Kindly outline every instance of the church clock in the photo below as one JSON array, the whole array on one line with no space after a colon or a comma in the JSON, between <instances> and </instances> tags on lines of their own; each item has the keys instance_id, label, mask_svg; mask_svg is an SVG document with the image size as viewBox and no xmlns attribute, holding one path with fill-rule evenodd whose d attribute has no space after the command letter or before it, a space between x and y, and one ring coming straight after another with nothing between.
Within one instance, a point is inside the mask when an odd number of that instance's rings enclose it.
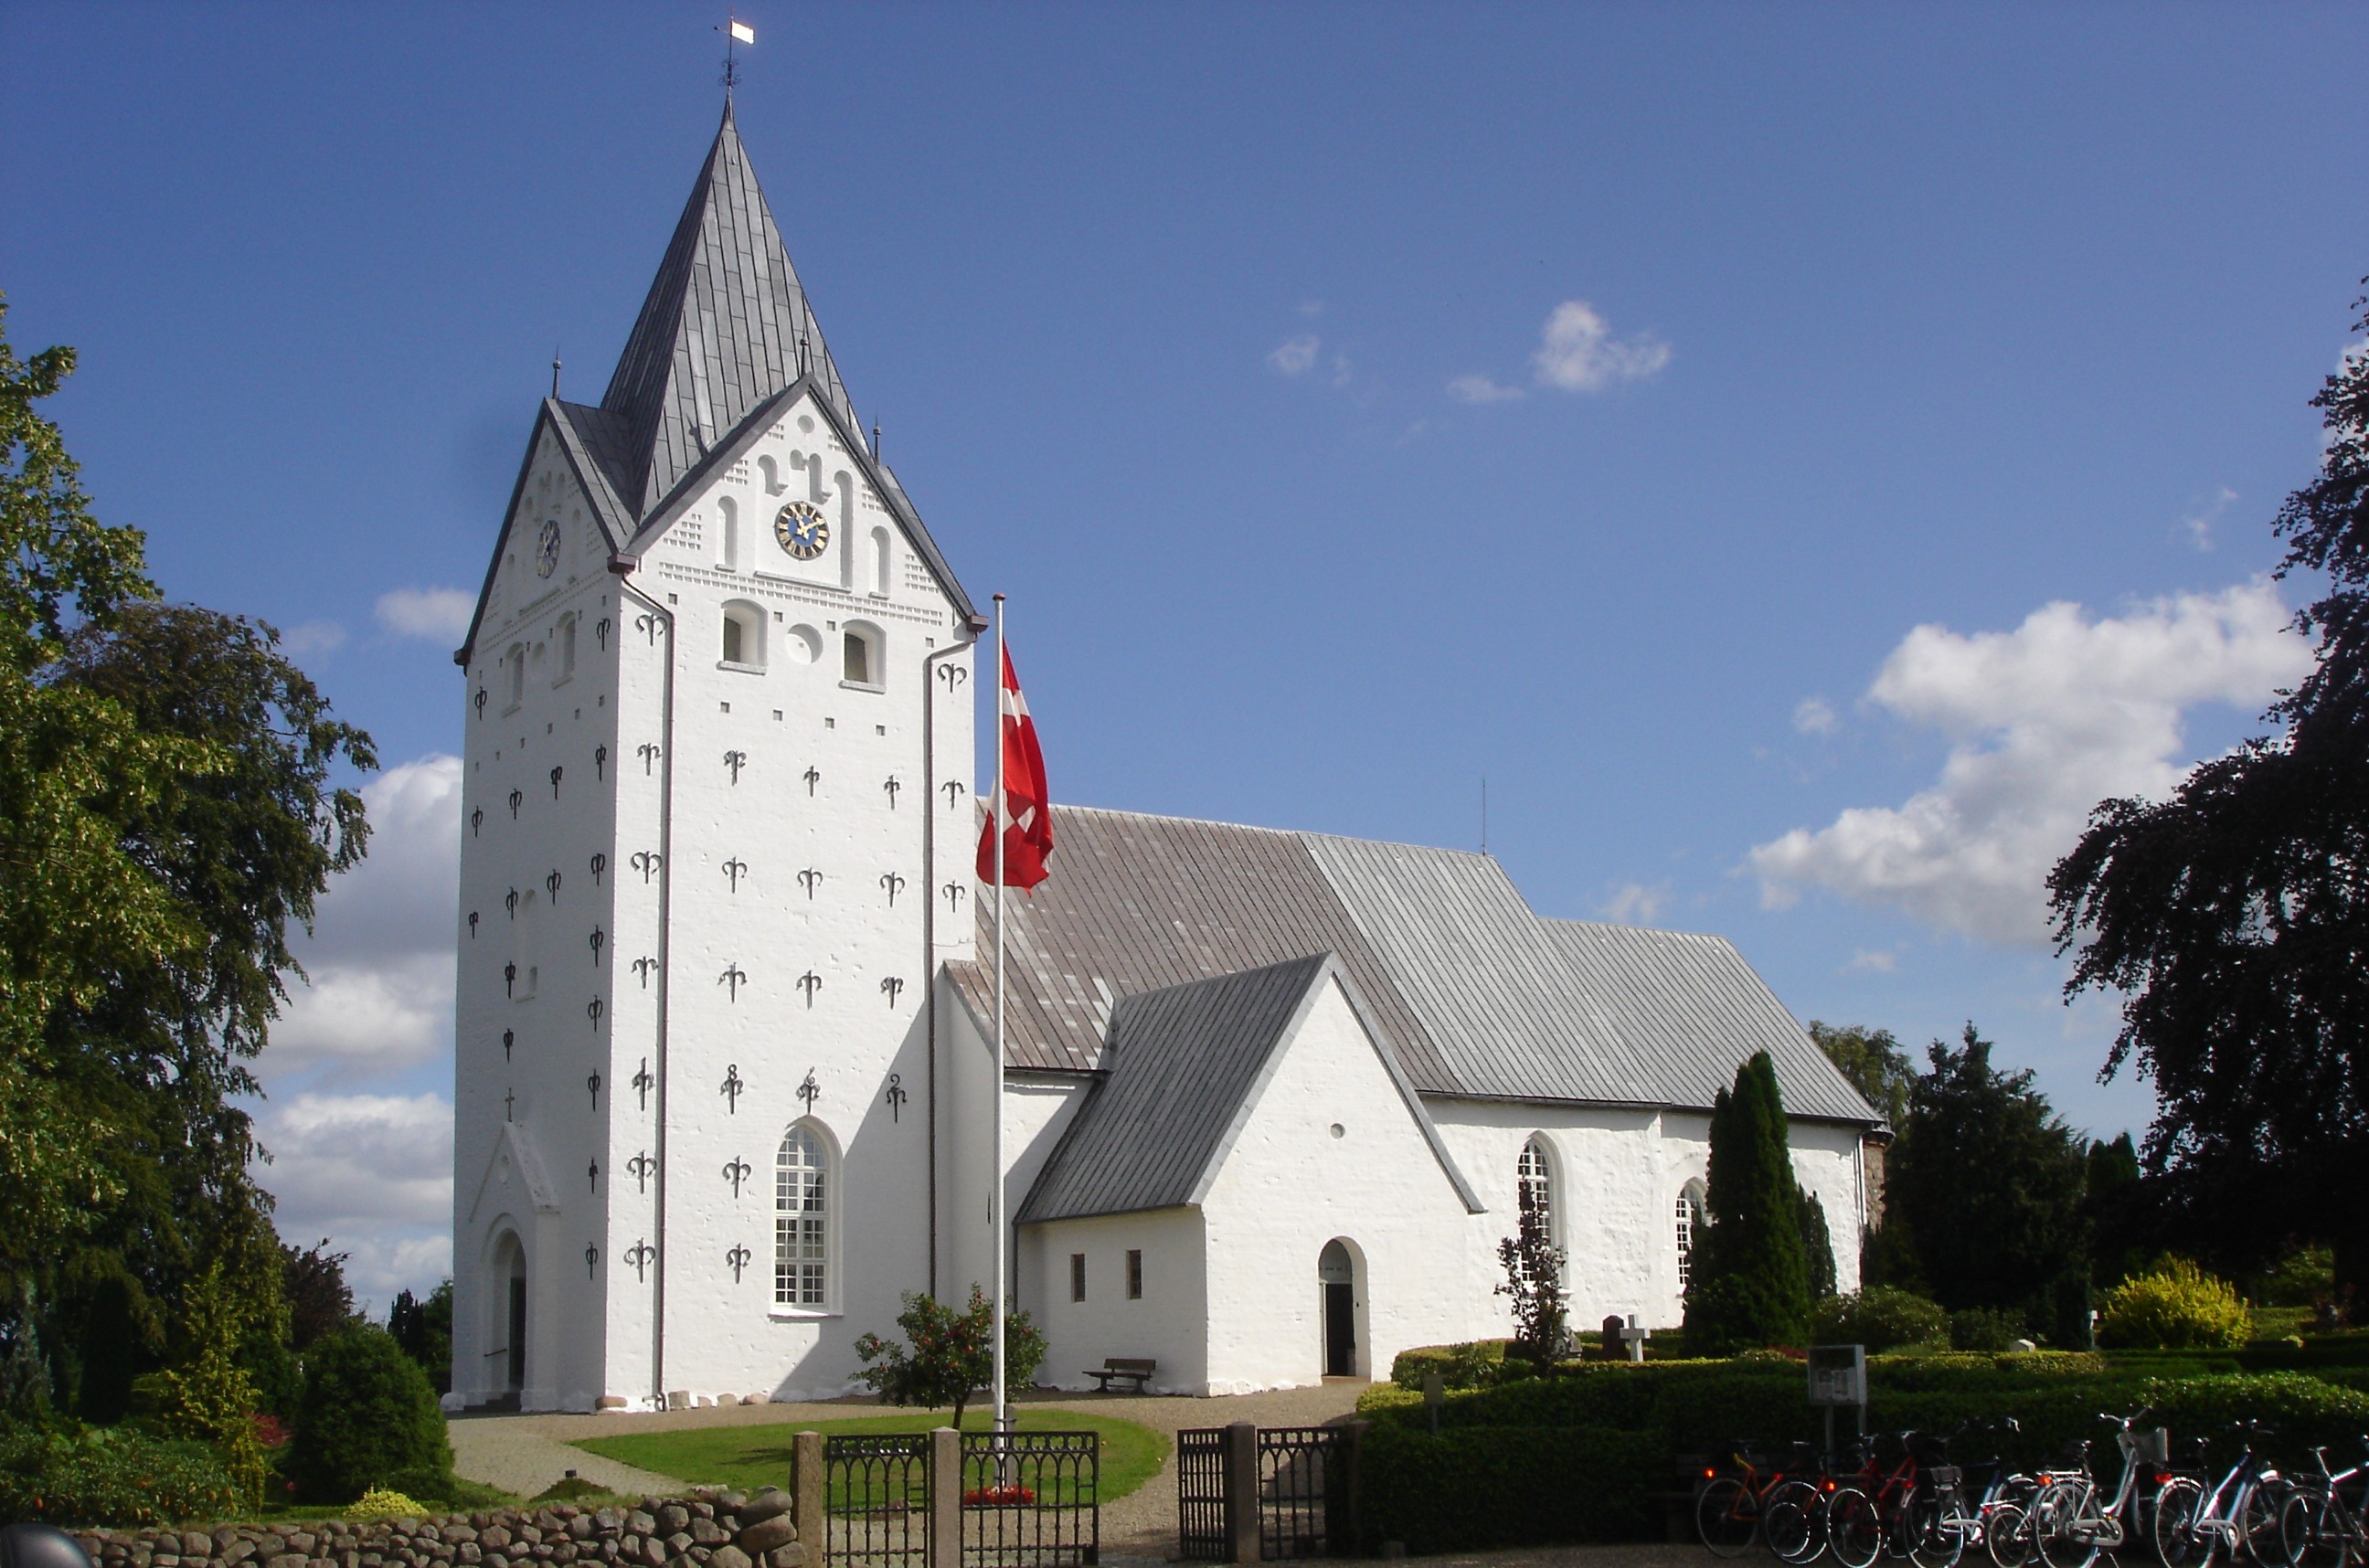
<instances>
[{"instance_id":1,"label":"church clock","mask_svg":"<svg viewBox=\"0 0 2369 1568\"><path fill-rule=\"evenodd\" d=\"M561 534L558 521L555 519L546 521L540 531L536 560L538 577L549 578L555 569L559 557Z\"/></svg>"},{"instance_id":2,"label":"church clock","mask_svg":"<svg viewBox=\"0 0 2369 1568\"><path fill-rule=\"evenodd\" d=\"M796 560L810 561L820 555L828 545L830 535L829 523L816 507L806 501L794 501L784 506L777 514L774 528L780 545Z\"/></svg>"}]
</instances>

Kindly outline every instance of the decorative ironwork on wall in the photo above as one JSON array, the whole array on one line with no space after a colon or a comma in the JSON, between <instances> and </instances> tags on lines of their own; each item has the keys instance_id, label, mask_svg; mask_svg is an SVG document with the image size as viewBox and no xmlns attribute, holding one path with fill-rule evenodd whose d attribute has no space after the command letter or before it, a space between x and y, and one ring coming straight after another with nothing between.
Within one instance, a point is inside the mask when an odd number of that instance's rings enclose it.
<instances>
[{"instance_id":1,"label":"decorative ironwork on wall","mask_svg":"<svg viewBox=\"0 0 2369 1568\"><path fill-rule=\"evenodd\" d=\"M562 874L555 867L548 874L544 880L547 893L552 901L555 906L555 897L563 881Z\"/></svg>"},{"instance_id":2,"label":"decorative ironwork on wall","mask_svg":"<svg viewBox=\"0 0 2369 1568\"><path fill-rule=\"evenodd\" d=\"M885 780L882 787L888 796L889 806L892 810L895 808L897 797L903 786L898 779L893 774Z\"/></svg>"},{"instance_id":3,"label":"decorative ironwork on wall","mask_svg":"<svg viewBox=\"0 0 2369 1568\"><path fill-rule=\"evenodd\" d=\"M883 873L878 881L887 893L888 905L893 909L898 895L906 885L906 879L895 872Z\"/></svg>"},{"instance_id":4,"label":"decorative ironwork on wall","mask_svg":"<svg viewBox=\"0 0 2369 1568\"><path fill-rule=\"evenodd\" d=\"M632 866L644 876L646 887L662 865L663 856L656 852L645 850L635 852L631 859Z\"/></svg>"},{"instance_id":5,"label":"decorative ironwork on wall","mask_svg":"<svg viewBox=\"0 0 2369 1568\"><path fill-rule=\"evenodd\" d=\"M635 1268L638 1283L647 1283L647 1266L656 1260L658 1254L646 1240L637 1240L634 1246L624 1253L623 1260Z\"/></svg>"},{"instance_id":6,"label":"decorative ironwork on wall","mask_svg":"<svg viewBox=\"0 0 2369 1568\"><path fill-rule=\"evenodd\" d=\"M901 976L893 976L883 977L879 989L888 998L888 1004L893 1010L906 983Z\"/></svg>"},{"instance_id":7,"label":"decorative ironwork on wall","mask_svg":"<svg viewBox=\"0 0 2369 1568\"><path fill-rule=\"evenodd\" d=\"M472 831L473 837L479 836L484 817L484 811L480 807L473 809L471 817Z\"/></svg>"},{"instance_id":8,"label":"decorative ironwork on wall","mask_svg":"<svg viewBox=\"0 0 2369 1568\"><path fill-rule=\"evenodd\" d=\"M596 995L587 1004L586 1011L595 1033L599 1030L601 1020L605 1011L605 1003L601 998Z\"/></svg>"},{"instance_id":9,"label":"decorative ironwork on wall","mask_svg":"<svg viewBox=\"0 0 2369 1568\"><path fill-rule=\"evenodd\" d=\"M752 1258L752 1254L744 1244L736 1243L726 1254L726 1260L732 1268L736 1284L741 1282L743 1271Z\"/></svg>"},{"instance_id":10,"label":"decorative ironwork on wall","mask_svg":"<svg viewBox=\"0 0 2369 1568\"><path fill-rule=\"evenodd\" d=\"M661 750L656 743L647 742L638 747L637 753L645 764L646 777L650 776L655 761L661 753Z\"/></svg>"},{"instance_id":11,"label":"decorative ironwork on wall","mask_svg":"<svg viewBox=\"0 0 2369 1568\"><path fill-rule=\"evenodd\" d=\"M719 977L719 983L728 985L728 1001L736 1002L738 987L748 980L746 974L735 964L726 969Z\"/></svg>"},{"instance_id":12,"label":"decorative ironwork on wall","mask_svg":"<svg viewBox=\"0 0 2369 1568\"><path fill-rule=\"evenodd\" d=\"M514 1032L509 1029L504 1029L502 1036L502 1044L505 1053L506 1063L511 1059L514 1042Z\"/></svg>"},{"instance_id":13,"label":"decorative ironwork on wall","mask_svg":"<svg viewBox=\"0 0 2369 1568\"><path fill-rule=\"evenodd\" d=\"M508 889L505 899L506 911L510 919L515 919L515 913L521 896L515 886Z\"/></svg>"},{"instance_id":14,"label":"decorative ironwork on wall","mask_svg":"<svg viewBox=\"0 0 2369 1568\"><path fill-rule=\"evenodd\" d=\"M948 663L936 666L937 676L945 686L948 695L953 694L968 679L969 670L961 665Z\"/></svg>"},{"instance_id":15,"label":"decorative ironwork on wall","mask_svg":"<svg viewBox=\"0 0 2369 1568\"><path fill-rule=\"evenodd\" d=\"M471 938L473 942L476 937L480 917L478 911L473 910L468 913L466 918Z\"/></svg>"},{"instance_id":16,"label":"decorative ironwork on wall","mask_svg":"<svg viewBox=\"0 0 2369 1568\"><path fill-rule=\"evenodd\" d=\"M555 765L549 770L548 778L553 789L555 802L559 798L560 785L564 772L563 766Z\"/></svg>"},{"instance_id":17,"label":"decorative ironwork on wall","mask_svg":"<svg viewBox=\"0 0 2369 1568\"><path fill-rule=\"evenodd\" d=\"M958 913L960 902L967 890L959 880L951 880L942 887L942 893L948 902L951 911Z\"/></svg>"},{"instance_id":18,"label":"decorative ironwork on wall","mask_svg":"<svg viewBox=\"0 0 2369 1568\"><path fill-rule=\"evenodd\" d=\"M596 639L602 651L605 651L606 639L612 628L610 618L603 616L597 621L595 626Z\"/></svg>"},{"instance_id":19,"label":"decorative ironwork on wall","mask_svg":"<svg viewBox=\"0 0 2369 1568\"><path fill-rule=\"evenodd\" d=\"M647 1110L648 1095L656 1082L649 1070L648 1059L644 1057L631 1084L636 1090L641 1110Z\"/></svg>"},{"instance_id":20,"label":"decorative ironwork on wall","mask_svg":"<svg viewBox=\"0 0 2369 1568\"><path fill-rule=\"evenodd\" d=\"M720 868L727 877L732 891L737 894L738 881L749 873L750 867L736 856L722 864Z\"/></svg>"},{"instance_id":21,"label":"decorative ironwork on wall","mask_svg":"<svg viewBox=\"0 0 2369 1568\"><path fill-rule=\"evenodd\" d=\"M505 963L503 971L506 984L506 996L515 997L514 985L517 975L517 965L513 962Z\"/></svg>"},{"instance_id":22,"label":"decorative ironwork on wall","mask_svg":"<svg viewBox=\"0 0 2369 1568\"><path fill-rule=\"evenodd\" d=\"M596 1277L599 1253L596 1245L588 1243L584 1254L588 1268L588 1281Z\"/></svg>"},{"instance_id":23,"label":"decorative ironwork on wall","mask_svg":"<svg viewBox=\"0 0 2369 1568\"><path fill-rule=\"evenodd\" d=\"M656 1162L647 1152L638 1150L626 1162L626 1169L636 1180L638 1193L646 1196L648 1177L656 1172Z\"/></svg>"},{"instance_id":24,"label":"decorative ironwork on wall","mask_svg":"<svg viewBox=\"0 0 2369 1568\"><path fill-rule=\"evenodd\" d=\"M815 993L822 987L823 980L818 972L810 970L803 974L795 983L804 993L807 1003L810 1010L813 1005Z\"/></svg>"},{"instance_id":25,"label":"decorative ironwork on wall","mask_svg":"<svg viewBox=\"0 0 2369 1568\"><path fill-rule=\"evenodd\" d=\"M596 1070L588 1076L587 1086L591 1097L593 1109L597 1112L598 1106L598 1097L602 1082L601 1075Z\"/></svg>"},{"instance_id":26,"label":"decorative ironwork on wall","mask_svg":"<svg viewBox=\"0 0 2369 1568\"><path fill-rule=\"evenodd\" d=\"M635 960L632 966L640 980L643 989L647 989L650 973L658 968L658 962L655 957L645 956Z\"/></svg>"},{"instance_id":27,"label":"decorative ironwork on wall","mask_svg":"<svg viewBox=\"0 0 2369 1568\"><path fill-rule=\"evenodd\" d=\"M727 1064L727 1070L719 1087L719 1092L727 1098L727 1114L737 1114L737 1101L739 1094L746 1092L747 1084L738 1073L737 1063Z\"/></svg>"},{"instance_id":28,"label":"decorative ironwork on wall","mask_svg":"<svg viewBox=\"0 0 2369 1568\"><path fill-rule=\"evenodd\" d=\"M608 858L604 853L596 853L589 857L589 868L594 878L597 887L601 885L608 864Z\"/></svg>"},{"instance_id":29,"label":"decorative ironwork on wall","mask_svg":"<svg viewBox=\"0 0 2369 1568\"><path fill-rule=\"evenodd\" d=\"M596 783L604 781L605 762L609 755L608 749L604 743L596 745L593 753L596 768Z\"/></svg>"},{"instance_id":30,"label":"decorative ironwork on wall","mask_svg":"<svg viewBox=\"0 0 2369 1568\"><path fill-rule=\"evenodd\" d=\"M646 634L650 647L655 647L658 639L665 628L663 619L652 613L643 612L635 617L635 629Z\"/></svg>"},{"instance_id":31,"label":"decorative ironwork on wall","mask_svg":"<svg viewBox=\"0 0 2369 1568\"><path fill-rule=\"evenodd\" d=\"M810 1116L821 1091L815 1070L810 1069L795 1093L805 1104L807 1114Z\"/></svg>"},{"instance_id":32,"label":"decorative ironwork on wall","mask_svg":"<svg viewBox=\"0 0 2369 1568\"><path fill-rule=\"evenodd\" d=\"M509 793L508 801L514 821L518 817L523 797L521 790L514 788Z\"/></svg>"},{"instance_id":33,"label":"decorative ironwork on wall","mask_svg":"<svg viewBox=\"0 0 2369 1568\"><path fill-rule=\"evenodd\" d=\"M743 1158L736 1157L721 1168L721 1174L732 1185L733 1194L736 1200L740 1196L742 1185L752 1173L752 1169Z\"/></svg>"},{"instance_id":34,"label":"decorative ironwork on wall","mask_svg":"<svg viewBox=\"0 0 2369 1568\"><path fill-rule=\"evenodd\" d=\"M587 938L592 956L592 966L597 968L600 965L601 954L606 940L604 932L597 924Z\"/></svg>"},{"instance_id":35,"label":"decorative ironwork on wall","mask_svg":"<svg viewBox=\"0 0 2369 1568\"><path fill-rule=\"evenodd\" d=\"M814 898L817 889L824 878L824 874L816 868L808 867L796 873L796 879L804 888L810 901Z\"/></svg>"},{"instance_id":36,"label":"decorative ironwork on wall","mask_svg":"<svg viewBox=\"0 0 2369 1568\"><path fill-rule=\"evenodd\" d=\"M901 1106L909 1097L901 1086L901 1074L893 1071L888 1074L887 1088L884 1098L892 1110L892 1123L900 1121Z\"/></svg>"},{"instance_id":37,"label":"decorative ironwork on wall","mask_svg":"<svg viewBox=\"0 0 2369 1568\"><path fill-rule=\"evenodd\" d=\"M487 699L487 693L484 688L480 687L475 692L473 699L477 716L481 721Z\"/></svg>"},{"instance_id":38,"label":"decorative ironwork on wall","mask_svg":"<svg viewBox=\"0 0 2369 1568\"><path fill-rule=\"evenodd\" d=\"M588 1164L588 1182L592 1191L597 1193L600 1169L596 1157Z\"/></svg>"},{"instance_id":39,"label":"decorative ironwork on wall","mask_svg":"<svg viewBox=\"0 0 2369 1568\"><path fill-rule=\"evenodd\" d=\"M723 758L724 763L731 773L731 783L736 786L742 770L747 764L748 761L747 755L743 750L731 750L725 752Z\"/></svg>"},{"instance_id":40,"label":"decorative ironwork on wall","mask_svg":"<svg viewBox=\"0 0 2369 1568\"><path fill-rule=\"evenodd\" d=\"M802 777L808 786L810 798L814 796L821 775L817 768L811 765L805 772Z\"/></svg>"},{"instance_id":41,"label":"decorative ironwork on wall","mask_svg":"<svg viewBox=\"0 0 2369 1568\"><path fill-rule=\"evenodd\" d=\"M946 792L950 810L957 806L962 795L967 793L967 787L961 780L947 780L941 787Z\"/></svg>"}]
</instances>

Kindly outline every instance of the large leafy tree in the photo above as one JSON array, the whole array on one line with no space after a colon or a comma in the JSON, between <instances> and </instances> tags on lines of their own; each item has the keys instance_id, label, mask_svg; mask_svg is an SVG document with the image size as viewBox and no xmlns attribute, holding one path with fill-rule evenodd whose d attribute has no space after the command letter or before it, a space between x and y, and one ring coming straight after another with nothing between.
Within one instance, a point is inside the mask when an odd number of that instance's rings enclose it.
<instances>
[{"instance_id":1,"label":"large leafy tree","mask_svg":"<svg viewBox=\"0 0 2369 1568\"><path fill-rule=\"evenodd\" d=\"M1915 1239L1921 1278L1936 1299L1951 1310L1980 1308L2012 1310L2064 1344L2085 1336L2087 1238L2081 1212L2087 1142L2057 1116L2027 1071L2002 1072L1991 1063L1992 1047L1969 1022L1957 1048L1934 1041L1928 1071L1914 1085L1907 1127L1887 1165L1887 1198Z\"/></svg>"},{"instance_id":2,"label":"large leafy tree","mask_svg":"<svg viewBox=\"0 0 2369 1568\"><path fill-rule=\"evenodd\" d=\"M2168 801L2107 800L2049 881L2059 950L2076 953L2068 995L2095 988L2123 995L2122 1024L2103 1073L2132 1064L2154 1082L2158 1109L2142 1150L2147 1172L2195 1220L2189 1231L2227 1267L2260 1266L2293 1234L2333 1244L2340 1284L2369 1287L2369 1212L2356 1198L2369 1185L2369 357L2354 350L2318 393L2327 437L2319 476L2287 498L2273 525L2289 545L2279 574L2311 573L2325 591L2297 615L2298 628L2316 638L2316 668L2268 713L2274 730L2195 769Z\"/></svg>"},{"instance_id":3,"label":"large leafy tree","mask_svg":"<svg viewBox=\"0 0 2369 1568\"><path fill-rule=\"evenodd\" d=\"M237 1310L269 1339L283 1338L276 1240L247 1169L256 1150L241 1097L257 1088L248 1070L285 995L291 924L308 925L328 878L360 857L367 830L359 795L331 784L333 768L374 766L369 738L335 719L312 682L279 654L271 628L197 608L162 606L143 572L141 535L97 521L56 427L37 411L74 365L72 350L55 348L21 363L0 337L0 1190L9 1194L11 1223L0 1227L0 1338L12 1355L41 1339L57 1382L76 1408L103 1419L121 1413L134 1376L172 1354L192 1285L216 1266L248 1290Z\"/></svg>"},{"instance_id":4,"label":"large leafy tree","mask_svg":"<svg viewBox=\"0 0 2369 1568\"><path fill-rule=\"evenodd\" d=\"M1906 1125L1913 1086L1918 1075L1913 1058L1890 1030L1859 1025L1834 1025L1813 1020L1806 1028L1813 1040L1897 1133Z\"/></svg>"},{"instance_id":5,"label":"large leafy tree","mask_svg":"<svg viewBox=\"0 0 2369 1568\"><path fill-rule=\"evenodd\" d=\"M1786 1119L1772 1059L1763 1051L1739 1068L1734 1084L1715 1096L1711 1127L1705 1229L1693 1253L1684 1322L1690 1350L1710 1354L1801 1342L1806 1331L1811 1300L1802 1237L1802 1196L1791 1170Z\"/></svg>"}]
</instances>

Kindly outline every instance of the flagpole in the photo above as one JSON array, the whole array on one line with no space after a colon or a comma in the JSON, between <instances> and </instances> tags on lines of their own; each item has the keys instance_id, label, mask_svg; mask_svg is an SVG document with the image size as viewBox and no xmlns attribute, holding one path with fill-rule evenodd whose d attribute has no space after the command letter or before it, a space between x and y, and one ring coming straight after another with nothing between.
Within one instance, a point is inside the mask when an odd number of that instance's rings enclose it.
<instances>
[{"instance_id":1,"label":"flagpole","mask_svg":"<svg viewBox=\"0 0 2369 1568\"><path fill-rule=\"evenodd\" d=\"M1002 1115L1005 1058L1005 955L1004 924L1005 844L1009 816L1005 780L1004 594L993 594L995 626L995 784L991 824L994 834L995 1017L992 1080L991 1215L994 1230L992 1300L993 1430L1000 1436L1009 1429L1006 1390L1005 1280L1007 1271Z\"/></svg>"}]
</instances>

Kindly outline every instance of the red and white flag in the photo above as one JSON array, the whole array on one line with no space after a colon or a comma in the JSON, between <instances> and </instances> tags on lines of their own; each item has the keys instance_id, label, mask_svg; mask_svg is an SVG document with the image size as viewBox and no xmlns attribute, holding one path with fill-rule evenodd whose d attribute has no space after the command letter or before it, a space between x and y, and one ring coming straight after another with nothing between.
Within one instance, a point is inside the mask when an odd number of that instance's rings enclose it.
<instances>
[{"instance_id":1,"label":"red and white flag","mask_svg":"<svg viewBox=\"0 0 2369 1568\"><path fill-rule=\"evenodd\" d=\"M999 703L1001 738L1001 795L991 802L990 818L982 830L978 854L977 873L981 882L992 886L996 880L996 832L1000 824L1003 834L1003 885L1029 890L1047 877L1046 862L1054 848L1045 768L1036 735L1007 648L1002 657Z\"/></svg>"}]
</instances>

